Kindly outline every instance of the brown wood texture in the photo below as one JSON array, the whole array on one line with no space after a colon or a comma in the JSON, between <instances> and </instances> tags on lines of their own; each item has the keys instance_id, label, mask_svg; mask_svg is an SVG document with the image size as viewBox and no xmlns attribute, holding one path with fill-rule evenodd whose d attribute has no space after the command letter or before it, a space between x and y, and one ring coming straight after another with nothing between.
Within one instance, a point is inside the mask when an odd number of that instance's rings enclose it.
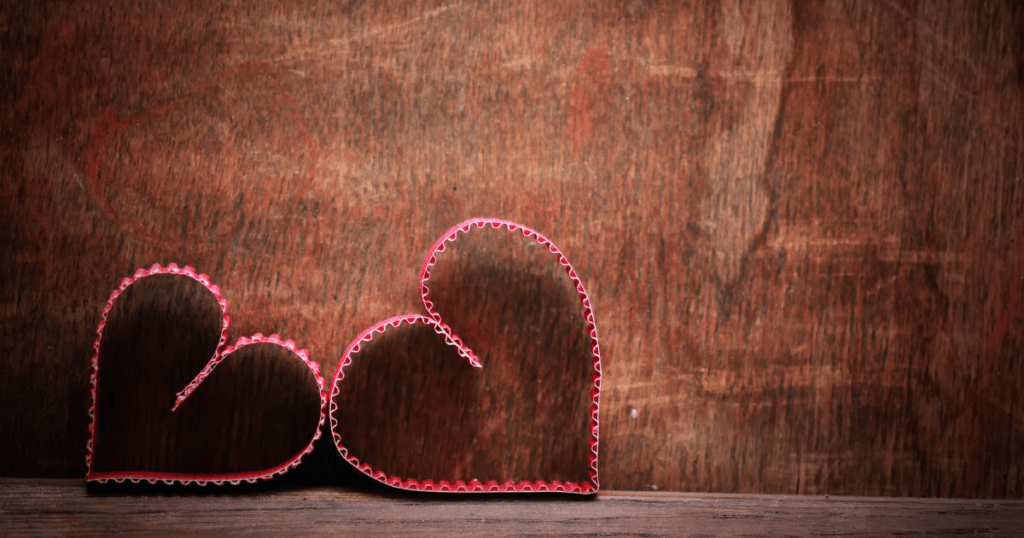
<instances>
[{"instance_id":1,"label":"brown wood texture","mask_svg":"<svg viewBox=\"0 0 1024 538\"><path fill-rule=\"evenodd\" d=\"M188 264L210 275L231 304L229 340L259 332L295 339L330 375L349 341L370 324L392 315L422 312L415 281L429 245L448 227L471 216L499 217L527 224L553 239L572 261L593 298L604 360L600 466L605 489L1024 498L1024 307L1024 150L1024 7L1014 1L552 2L6 2L0 5L0 313L0 475L80 478L84 473L90 351L104 301L122 278L153 262ZM294 472L313 480L353 482L328 443L321 441L312 460ZM544 282L517 290L480 269L464 300L467 314L497 291L544 296ZM550 432L490 464L542 468L537 446L561 450ZM494 416L508 419L548 393L519 379L509 386L527 399ZM416 447L441 454L459 443ZM534 344L507 347L513 361ZM424 372L443 384L441 368Z\"/></svg>"},{"instance_id":2,"label":"brown wood texture","mask_svg":"<svg viewBox=\"0 0 1024 538\"><path fill-rule=\"evenodd\" d=\"M164 536L170 534L232 536L236 535L395 536L651 536L695 537L714 536L962 536L1009 537L1024 534L1024 501L1012 500L919 499L728 494L696 494L608 491L589 499L560 496L471 496L416 494L329 488L286 488L240 494L221 488L189 488L187 494L170 494L163 488L152 488L143 494L89 490L78 480L1 479L0 484L0 523L6 536Z\"/></svg>"}]
</instances>

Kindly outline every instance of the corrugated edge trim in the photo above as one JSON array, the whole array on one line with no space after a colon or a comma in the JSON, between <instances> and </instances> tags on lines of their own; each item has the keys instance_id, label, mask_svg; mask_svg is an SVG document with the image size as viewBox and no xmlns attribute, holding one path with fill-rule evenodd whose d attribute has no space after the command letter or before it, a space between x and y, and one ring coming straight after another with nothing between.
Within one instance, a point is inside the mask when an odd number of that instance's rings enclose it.
<instances>
[{"instance_id":1,"label":"corrugated edge trim","mask_svg":"<svg viewBox=\"0 0 1024 538\"><path fill-rule=\"evenodd\" d=\"M592 304L581 280L567 258L553 242L538 232L524 225L501 219L478 218L465 221L451 228L437 240L431 249L420 271L420 295L429 316L411 314L393 317L378 323L364 331L351 342L339 362L333 379L330 403L331 430L334 443L341 456L358 470L377 481L395 488L414 491L484 493L529 492L558 492L582 494L593 494L599 490L598 464L600 393L602 376L599 342ZM543 245L556 257L574 284L583 306L583 316L587 323L591 344L593 374L590 395L590 432L588 461L590 482L580 484L572 482L518 481L460 481L402 479L374 469L349 452L337 431L338 422L336 415L338 408L334 400L340 392L339 383L344 377L343 369L352 362L351 356L359 351L364 343L391 327L396 328L403 323L423 323L429 325L452 346L474 367L482 367L475 354L452 330L435 310L429 295L428 281L430 277L430 270L437 262L437 253L445 251L447 243L454 242L461 233L467 233L474 228L482 229L488 226L494 229L506 228L510 232L519 232Z\"/></svg>"},{"instance_id":2,"label":"corrugated edge trim","mask_svg":"<svg viewBox=\"0 0 1024 538\"><path fill-rule=\"evenodd\" d=\"M237 485L243 482L254 483L258 480L268 480L299 465L303 456L311 452L315 443L321 436L321 429L325 421L327 404L324 378L320 374L319 364L311 360L307 351L298 348L293 340L282 340L276 333L266 337L260 333L241 338L232 345L225 348L230 320L227 314L228 303L222 296L219 287L211 283L210 278L189 266L181 267L173 263L164 267L157 263L146 269L138 269L130 277L123 279L119 287L112 292L102 312L91 362L90 391L92 402L89 411L89 438L86 448L87 481L103 483L110 481L121 483L127 481L186 485L195 484L204 486L208 483ZM177 396L172 411L178 408L214 369L232 353L248 345L261 344L273 344L284 348L298 357L313 373L317 383L321 401L319 422L311 440L305 448L280 465L268 469L239 473L203 474L133 471L94 472L92 468L93 456L96 449L96 431L98 396L97 390L100 365L99 358L102 339L108 316L115 302L126 289L137 281L150 276L163 274L182 276L196 281L212 293L221 309L223 319L220 338L214 355L203 369Z\"/></svg>"}]
</instances>

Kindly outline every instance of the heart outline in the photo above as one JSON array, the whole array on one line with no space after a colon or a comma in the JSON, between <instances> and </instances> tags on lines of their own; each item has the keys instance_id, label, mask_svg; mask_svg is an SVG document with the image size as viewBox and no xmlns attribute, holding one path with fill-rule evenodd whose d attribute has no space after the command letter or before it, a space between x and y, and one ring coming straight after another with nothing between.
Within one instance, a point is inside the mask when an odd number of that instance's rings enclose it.
<instances>
[{"instance_id":1,"label":"heart outline","mask_svg":"<svg viewBox=\"0 0 1024 538\"><path fill-rule=\"evenodd\" d=\"M311 360L307 351L298 348L293 340L282 340L276 333L269 336L257 333L249 337L241 337L232 345L225 347L230 319L227 313L228 304L221 294L219 286L212 284L208 275L198 273L190 266L180 267L172 263L165 267L155 263L148 269L138 269L129 277L125 278L111 294L101 314L101 320L97 328L97 337L93 345L94 353L91 361L90 390L92 404L89 410L89 439L86 446L87 481L105 483L111 480L117 483L128 481L137 484L144 480L151 484L162 482L167 485L178 483L185 486L194 483L204 486L208 483L238 485L242 482L255 483L259 479L268 480L300 465L302 457L312 452L315 443L321 436L321 430L325 420L326 403L325 380L321 377L319 364ZM175 403L171 410L176 410L213 371L215 367L226 359L234 352L247 346L257 344L272 344L283 348L299 358L313 373L317 383L320 397L320 417L313 437L305 448L285 462L267 469L235 473L186 473L117 471L97 472L92 471L93 456L96 449L96 427L97 423L99 362L100 348L108 316L116 301L125 290L137 281L153 275L175 275L189 278L197 282L213 295L221 310L222 321L221 332L214 354L206 365L186 387L177 393Z\"/></svg>"},{"instance_id":2,"label":"heart outline","mask_svg":"<svg viewBox=\"0 0 1024 538\"><path fill-rule=\"evenodd\" d=\"M583 284L569 261L553 242L532 228L508 220L489 218L474 218L462 222L449 229L432 246L421 269L419 278L420 296L429 316L410 314L396 316L378 322L358 335L348 346L339 362L334 375L330 400L331 431L336 449L347 462L364 474L377 481L394 488L415 491L470 493L551 492L593 494L599 490L598 467L599 420L599 404L602 373L598 335L592 305ZM574 284L584 309L583 318L587 323L591 346L593 375L590 393L590 432L588 460L590 482L581 483L553 481L549 483L543 480L498 483L495 479L484 483L477 479L456 481L403 479L372 468L369 464L363 463L344 446L337 428L339 422L335 415L339 409L334 399L340 394L339 382L344 379L344 367L352 363L351 355L358 352L363 344L390 327L397 328L403 323L423 323L429 325L473 367L482 367L474 352L453 331L433 308L434 304L429 298L429 288L426 284L431 275L430 270L437 262L436 255L446 249L446 244L457 240L460 233L468 233L474 226L481 230L489 225L497 231L504 227L511 233L519 231L527 238L532 237L554 254Z\"/></svg>"}]
</instances>

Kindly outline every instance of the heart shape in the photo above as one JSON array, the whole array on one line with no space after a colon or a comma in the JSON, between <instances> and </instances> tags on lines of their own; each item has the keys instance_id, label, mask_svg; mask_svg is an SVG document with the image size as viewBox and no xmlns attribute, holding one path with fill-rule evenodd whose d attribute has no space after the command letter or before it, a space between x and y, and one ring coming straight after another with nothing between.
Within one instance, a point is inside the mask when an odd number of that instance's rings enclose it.
<instances>
[{"instance_id":1,"label":"heart shape","mask_svg":"<svg viewBox=\"0 0 1024 538\"><path fill-rule=\"evenodd\" d=\"M596 325L589 297L570 262L550 240L527 226L500 219L471 219L452 227L433 245L419 274L420 295L428 315L401 315L382 321L363 331L348 346L333 377L330 414L333 440L342 457L364 474L389 486L407 490L441 492L558 492L590 494L598 490L599 401L601 381L601 367ZM503 399L497 383L474 378L492 348L507 352L509 320L502 317L507 305L523 304L528 311L534 303L544 303L546 294L539 293L551 279L519 270L510 273L509 287L519 286L523 291L511 304L495 300L497 320L488 328L477 305L489 302L468 293L471 307L461 316L458 309L438 312L442 303L431 299L427 283L437 268L438 256L460 237L474 229L504 231L530 240L525 246L540 244L547 249L533 258L554 257L568 277L580 302L571 309L582 316L589 345L582 354L590 359L562 366L505 356L486 367L522 385L534 383L540 388L547 379L584 372L582 408L589 417L577 451L559 449L559 455L585 455L585 478L574 480L547 480L565 470L556 464L535 464L544 455L537 447L519 444L514 454L508 446L502 416L488 416L479 409L520 416L520 423L551 426L570 425L558 434L572 440L573 420L566 421L557 413L546 413L552 400L561 405L572 405L573 399L547 395L538 390L533 399L511 395ZM471 474L477 460L496 462L503 470L536 467L529 472L543 475L545 479L515 480L510 477L440 477L436 474ZM416 438L428 447L463 442L469 454L406 450L400 445L404 437ZM379 420L365 420L353 413L366 402L390 404ZM549 351L544 345L566 341L537 327L536 345L522 344L518 349ZM520 436L544 447L561 447L566 444L529 433ZM418 380L437 377L439 370L443 386L427 386ZM484 269L500 276L508 268L499 263ZM477 354L455 330L463 331L483 355ZM410 358L422 359L424 355L437 359L435 364ZM350 381L343 393L341 383L348 373ZM339 416L341 408L351 412L347 420ZM387 428L396 422L403 430L392 432ZM448 419L447 428L437 426L440 419ZM456 278L454 288L467 282ZM565 309L554 309L566 319ZM472 441L459 440L472 435Z\"/></svg>"},{"instance_id":2,"label":"heart shape","mask_svg":"<svg viewBox=\"0 0 1024 538\"><path fill-rule=\"evenodd\" d=\"M228 327L227 302L209 278L191 267L155 265L137 271L112 292L102 313L92 358L90 428L86 459L89 481L192 483L236 484L272 478L300 464L302 457L312 451L325 419L326 395L318 364L292 341L257 333L225 348ZM310 380L316 384L316 392L300 389ZM210 443L223 443L222 450L210 451ZM307 443L304 436L309 429L311 437Z\"/></svg>"}]
</instances>

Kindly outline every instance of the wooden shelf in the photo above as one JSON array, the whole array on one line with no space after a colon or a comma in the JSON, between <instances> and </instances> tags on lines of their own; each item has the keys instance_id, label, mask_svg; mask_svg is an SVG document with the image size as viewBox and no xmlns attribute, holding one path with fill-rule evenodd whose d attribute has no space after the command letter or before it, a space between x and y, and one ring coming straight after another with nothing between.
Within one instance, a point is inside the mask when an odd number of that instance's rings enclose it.
<instances>
[{"instance_id":1,"label":"wooden shelf","mask_svg":"<svg viewBox=\"0 0 1024 538\"><path fill-rule=\"evenodd\" d=\"M89 487L81 480L3 479L0 483L0 534L7 536L129 534L139 536L176 534L225 535L257 534L268 535L397 536L639 536L919 536L1024 536L1024 501L902 498L826 497L775 495L673 493L609 491L590 497L543 495L470 496L414 494L381 490L358 490L328 487L234 489L226 487L163 488L146 486L107 488Z\"/></svg>"}]
</instances>

